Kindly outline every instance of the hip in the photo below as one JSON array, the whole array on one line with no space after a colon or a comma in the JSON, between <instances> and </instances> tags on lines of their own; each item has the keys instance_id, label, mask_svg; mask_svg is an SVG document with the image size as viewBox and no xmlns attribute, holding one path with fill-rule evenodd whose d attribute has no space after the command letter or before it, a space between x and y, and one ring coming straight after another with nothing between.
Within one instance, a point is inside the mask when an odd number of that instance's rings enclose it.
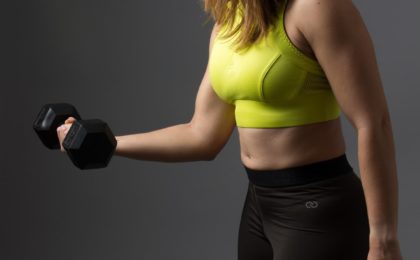
<instances>
[{"instance_id":1,"label":"hip","mask_svg":"<svg viewBox=\"0 0 420 260\"><path fill-rule=\"evenodd\" d=\"M249 181L248 192L251 201L267 225L318 232L337 231L345 229L353 229L358 232L367 232L368 226L367 208L361 181L348 162L345 154L332 159L297 167L293 167L277 170L256 171L245 167Z\"/></svg>"}]
</instances>

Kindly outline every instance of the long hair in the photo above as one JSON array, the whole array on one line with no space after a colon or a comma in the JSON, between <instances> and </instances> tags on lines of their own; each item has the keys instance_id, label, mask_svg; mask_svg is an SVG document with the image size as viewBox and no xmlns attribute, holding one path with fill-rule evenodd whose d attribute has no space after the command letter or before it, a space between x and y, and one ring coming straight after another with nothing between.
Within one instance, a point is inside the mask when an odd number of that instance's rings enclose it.
<instances>
[{"instance_id":1,"label":"long hair","mask_svg":"<svg viewBox=\"0 0 420 260\"><path fill-rule=\"evenodd\" d=\"M204 11L209 14L213 21L222 27L227 25L225 34L218 36L225 39L239 33L238 37L235 39L234 44L237 44L237 50L248 48L252 44L260 39L265 37L269 32L270 28L278 19L280 5L284 0L202 0L204 3ZM237 11L242 19L234 27Z\"/></svg>"}]
</instances>

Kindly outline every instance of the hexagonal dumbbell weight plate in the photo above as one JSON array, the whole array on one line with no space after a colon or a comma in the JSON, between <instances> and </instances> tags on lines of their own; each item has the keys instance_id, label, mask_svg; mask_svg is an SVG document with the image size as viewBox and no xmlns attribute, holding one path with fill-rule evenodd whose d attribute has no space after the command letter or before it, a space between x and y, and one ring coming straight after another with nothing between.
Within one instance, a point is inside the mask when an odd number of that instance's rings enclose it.
<instances>
[{"instance_id":1,"label":"hexagonal dumbbell weight plate","mask_svg":"<svg viewBox=\"0 0 420 260\"><path fill-rule=\"evenodd\" d=\"M71 116L78 120L81 118L75 107L67 103L58 103L56 104L47 104L42 107L38 115L33 124L33 128L36 132L43 144L50 149L60 149L60 144L58 139L56 130L58 126L64 123L67 118Z\"/></svg>"},{"instance_id":2,"label":"hexagonal dumbbell weight plate","mask_svg":"<svg viewBox=\"0 0 420 260\"><path fill-rule=\"evenodd\" d=\"M106 167L111 159L115 150L117 143L114 135L111 130L105 122L99 119L91 119L89 120L78 120L73 123L63 142L63 148L65 149L74 165L80 169L89 169Z\"/></svg>"}]
</instances>

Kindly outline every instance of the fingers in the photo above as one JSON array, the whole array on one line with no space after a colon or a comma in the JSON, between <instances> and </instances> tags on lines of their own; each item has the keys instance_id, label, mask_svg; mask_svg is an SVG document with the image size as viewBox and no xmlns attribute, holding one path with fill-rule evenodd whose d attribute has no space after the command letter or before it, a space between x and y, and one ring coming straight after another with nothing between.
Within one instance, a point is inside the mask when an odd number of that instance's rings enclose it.
<instances>
[{"instance_id":1,"label":"fingers","mask_svg":"<svg viewBox=\"0 0 420 260\"><path fill-rule=\"evenodd\" d=\"M63 124L57 128L57 133L60 144L60 150L63 152L65 152L65 150L62 144L63 140L64 140L71 126L71 124Z\"/></svg>"},{"instance_id":2,"label":"fingers","mask_svg":"<svg viewBox=\"0 0 420 260\"><path fill-rule=\"evenodd\" d=\"M65 150L62 144L63 141L69 130L71 126L76 120L74 117L69 117L65 120L64 124L60 125L57 129L57 134L59 139L60 145L60 150L63 152L65 152Z\"/></svg>"}]
</instances>

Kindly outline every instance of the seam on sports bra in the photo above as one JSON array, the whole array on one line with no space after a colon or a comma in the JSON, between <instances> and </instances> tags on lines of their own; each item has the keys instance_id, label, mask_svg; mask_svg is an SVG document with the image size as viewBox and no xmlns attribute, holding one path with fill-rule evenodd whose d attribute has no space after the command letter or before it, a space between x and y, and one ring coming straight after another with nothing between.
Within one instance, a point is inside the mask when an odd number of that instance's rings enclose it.
<instances>
[{"instance_id":1,"label":"seam on sports bra","mask_svg":"<svg viewBox=\"0 0 420 260\"><path fill-rule=\"evenodd\" d=\"M314 59L310 57L304 53L298 48L293 43L287 34L284 22L285 12L287 7L288 1L289 0L284 0L280 15L280 33L281 37L288 45L294 53L301 57L308 62L317 67L321 68L321 67L317 60Z\"/></svg>"},{"instance_id":2,"label":"seam on sports bra","mask_svg":"<svg viewBox=\"0 0 420 260\"><path fill-rule=\"evenodd\" d=\"M260 76L259 80L258 81L259 86L258 87L259 93L261 100L266 101L265 98L263 90L264 82L267 75L270 70L277 61L282 57L282 53L280 52L278 52L270 62L264 69Z\"/></svg>"}]
</instances>

